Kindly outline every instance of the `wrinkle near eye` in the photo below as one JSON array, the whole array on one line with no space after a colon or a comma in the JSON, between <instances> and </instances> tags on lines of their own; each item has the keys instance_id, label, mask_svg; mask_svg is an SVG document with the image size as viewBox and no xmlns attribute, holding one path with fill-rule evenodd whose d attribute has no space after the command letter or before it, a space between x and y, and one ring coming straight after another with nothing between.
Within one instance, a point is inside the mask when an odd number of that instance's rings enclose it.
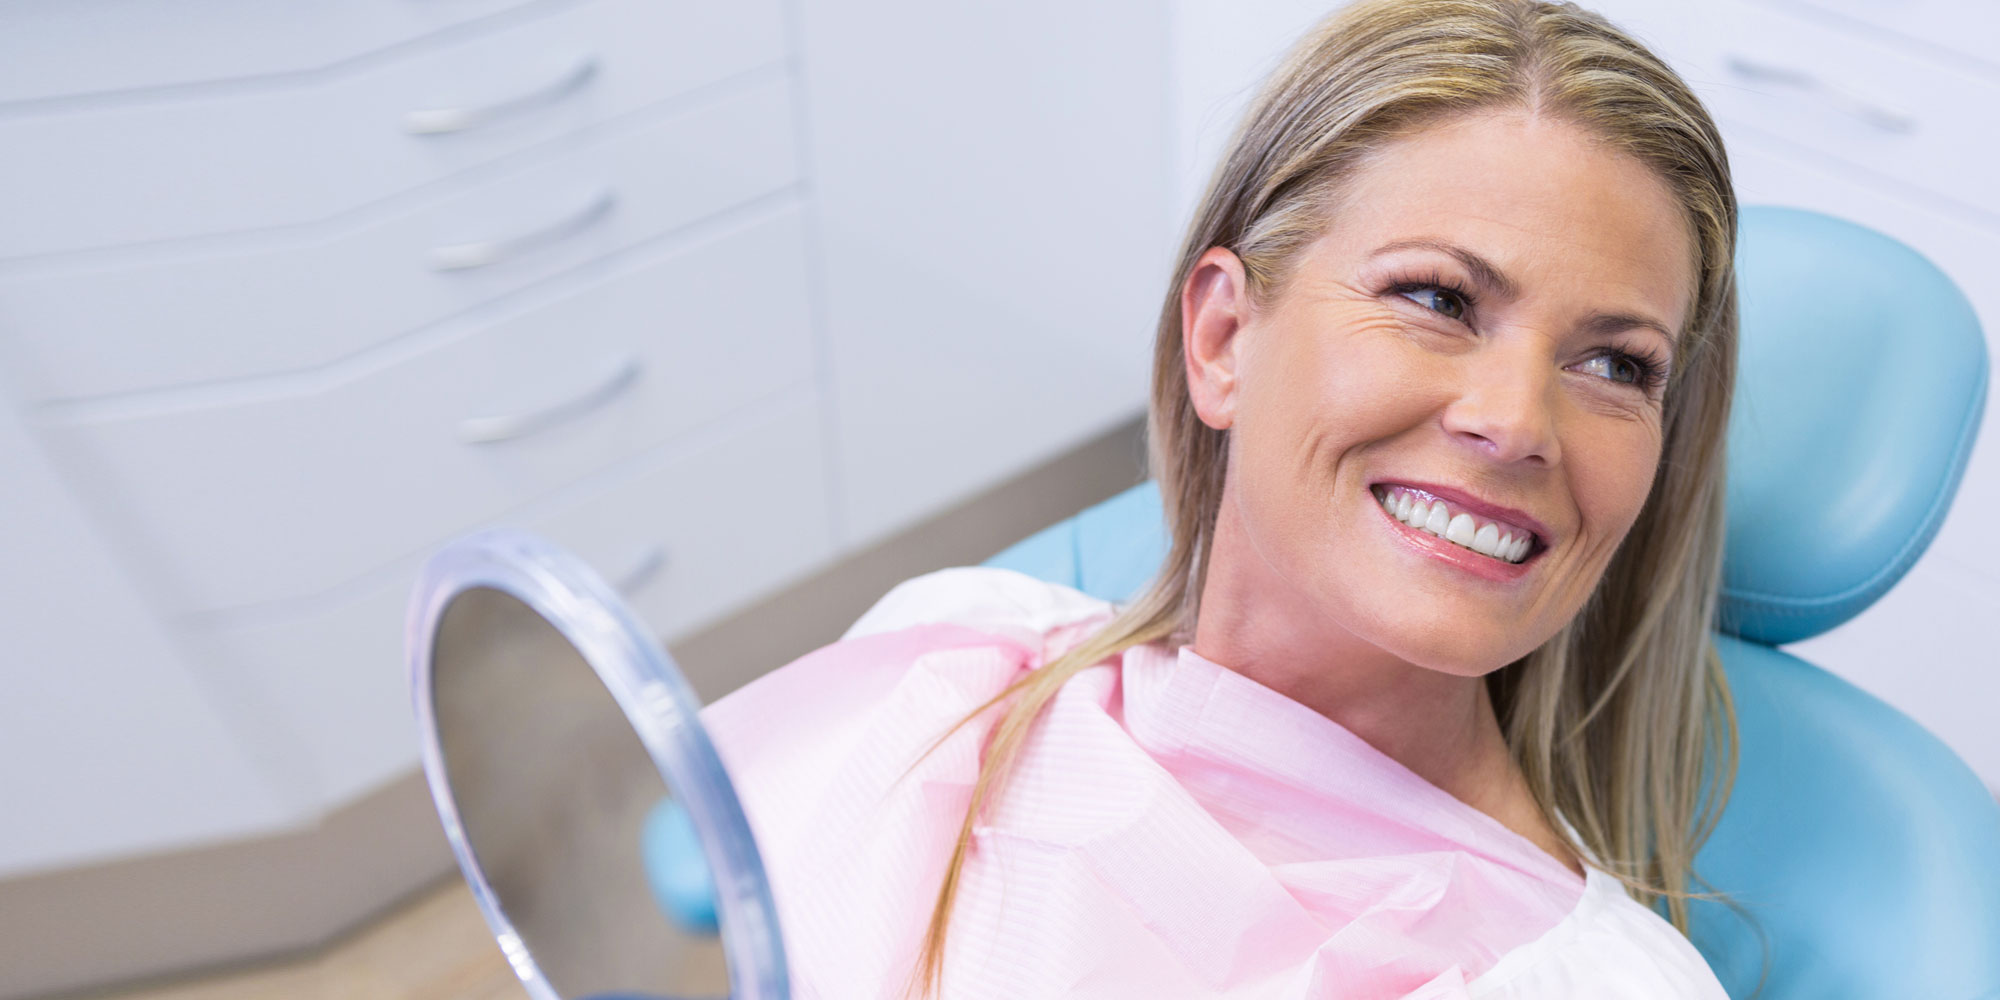
<instances>
[{"instance_id":1,"label":"wrinkle near eye","mask_svg":"<svg viewBox=\"0 0 2000 1000\"><path fill-rule=\"evenodd\" d=\"M1661 422L1663 411L1662 401L1649 393L1641 393L1629 385L1611 382L1595 375L1571 371L1564 373L1574 379L1592 383L1578 386L1577 393L1582 398L1582 404L1589 412L1650 425L1657 429Z\"/></svg>"}]
</instances>

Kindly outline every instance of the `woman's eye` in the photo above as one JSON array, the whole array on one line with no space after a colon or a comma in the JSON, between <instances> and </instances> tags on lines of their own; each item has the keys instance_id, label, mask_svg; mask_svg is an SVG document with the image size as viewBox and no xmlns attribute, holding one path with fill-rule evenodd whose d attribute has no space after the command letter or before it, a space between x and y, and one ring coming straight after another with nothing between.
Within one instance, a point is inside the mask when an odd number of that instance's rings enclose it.
<instances>
[{"instance_id":1,"label":"woman's eye","mask_svg":"<svg viewBox=\"0 0 2000 1000\"><path fill-rule=\"evenodd\" d=\"M1595 356L1583 362L1583 369L1591 373L1603 375L1609 381L1635 384L1644 380L1646 374L1637 361L1623 354L1608 353Z\"/></svg>"},{"instance_id":2,"label":"woman's eye","mask_svg":"<svg viewBox=\"0 0 2000 1000\"><path fill-rule=\"evenodd\" d=\"M1422 286L1401 290L1402 294L1421 305L1454 320L1464 320L1467 311L1464 299L1456 293L1446 289L1434 286Z\"/></svg>"}]
</instances>

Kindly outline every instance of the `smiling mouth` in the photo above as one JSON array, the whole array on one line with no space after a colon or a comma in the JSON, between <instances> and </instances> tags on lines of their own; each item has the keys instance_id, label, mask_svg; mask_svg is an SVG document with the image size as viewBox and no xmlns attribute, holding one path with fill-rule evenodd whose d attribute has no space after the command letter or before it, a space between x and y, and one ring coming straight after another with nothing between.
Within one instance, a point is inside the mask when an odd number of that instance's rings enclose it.
<instances>
[{"instance_id":1,"label":"smiling mouth","mask_svg":"<svg viewBox=\"0 0 2000 1000\"><path fill-rule=\"evenodd\" d=\"M1369 487L1376 500L1388 514L1412 529L1437 537L1479 555L1510 565L1518 565L1532 559L1548 546L1530 529L1494 519L1475 515L1423 491L1383 482Z\"/></svg>"}]
</instances>

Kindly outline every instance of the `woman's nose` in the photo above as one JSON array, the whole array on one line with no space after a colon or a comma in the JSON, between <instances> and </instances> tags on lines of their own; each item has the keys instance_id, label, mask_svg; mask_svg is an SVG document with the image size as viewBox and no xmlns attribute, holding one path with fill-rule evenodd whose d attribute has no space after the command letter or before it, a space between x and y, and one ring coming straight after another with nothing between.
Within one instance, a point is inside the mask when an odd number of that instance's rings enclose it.
<instances>
[{"instance_id":1,"label":"woman's nose","mask_svg":"<svg viewBox=\"0 0 2000 1000\"><path fill-rule=\"evenodd\" d=\"M1559 387L1554 362L1548 353L1525 343L1504 349L1497 346L1465 356L1459 394L1445 409L1442 420L1444 429L1456 440L1495 462L1506 464L1525 461L1553 467L1561 458L1556 422Z\"/></svg>"}]
</instances>

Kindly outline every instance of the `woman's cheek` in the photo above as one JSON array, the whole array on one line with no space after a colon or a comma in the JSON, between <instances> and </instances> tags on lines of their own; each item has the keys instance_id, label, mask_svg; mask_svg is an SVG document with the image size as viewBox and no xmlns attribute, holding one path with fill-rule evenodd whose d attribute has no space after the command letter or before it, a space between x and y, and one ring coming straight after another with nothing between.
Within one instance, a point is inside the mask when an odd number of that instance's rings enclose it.
<instances>
[{"instance_id":1,"label":"woman's cheek","mask_svg":"<svg viewBox=\"0 0 2000 1000\"><path fill-rule=\"evenodd\" d=\"M1612 428L1601 428L1593 435L1588 447L1576 450L1570 460L1577 474L1585 477L1584 495L1597 519L1621 540L1635 522L1652 490L1660 456L1659 435L1643 426L1628 425Z\"/></svg>"}]
</instances>

